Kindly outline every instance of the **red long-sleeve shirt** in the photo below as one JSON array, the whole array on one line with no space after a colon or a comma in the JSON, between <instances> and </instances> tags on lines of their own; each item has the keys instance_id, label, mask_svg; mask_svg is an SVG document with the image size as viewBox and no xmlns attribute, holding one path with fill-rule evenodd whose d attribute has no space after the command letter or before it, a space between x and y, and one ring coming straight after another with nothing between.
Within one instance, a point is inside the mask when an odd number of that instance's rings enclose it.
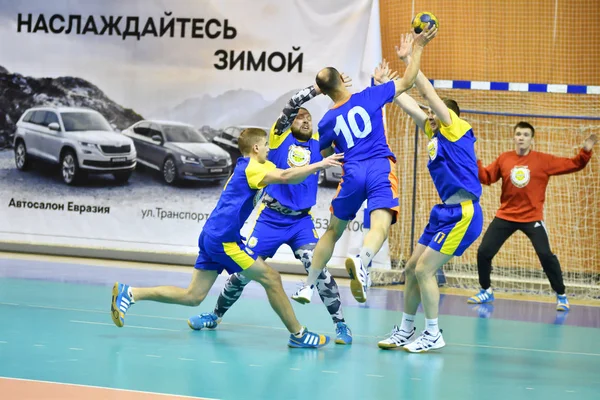
<instances>
[{"instance_id":1,"label":"red long-sleeve shirt","mask_svg":"<svg viewBox=\"0 0 600 400\"><path fill-rule=\"evenodd\" d=\"M543 211L546 189L550 176L566 174L582 170L587 165L593 153L581 149L578 155L572 158L563 158L531 150L526 156L520 156L514 151L502 153L495 161L486 167L478 159L479 179L482 184L489 185L496 182L502 177L501 205L496 214L498 218L516 222L529 222L543 220Z\"/></svg>"}]
</instances>

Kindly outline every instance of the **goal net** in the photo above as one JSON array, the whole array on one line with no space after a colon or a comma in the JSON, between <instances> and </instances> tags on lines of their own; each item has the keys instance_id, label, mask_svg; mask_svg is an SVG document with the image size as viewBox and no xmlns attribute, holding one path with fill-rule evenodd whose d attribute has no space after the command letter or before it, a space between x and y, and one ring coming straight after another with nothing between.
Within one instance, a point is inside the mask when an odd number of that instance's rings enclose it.
<instances>
[{"instance_id":1,"label":"goal net","mask_svg":"<svg viewBox=\"0 0 600 400\"><path fill-rule=\"evenodd\" d=\"M439 18L441 27L437 37L425 48L421 69L434 84L439 95L455 99L461 108L461 116L472 125L477 138L476 155L487 166L503 152L513 150L513 126L520 121L527 121L535 127L534 149L561 157L574 157L586 138L593 133L600 135L600 52L590 52L589 38L600 49L600 28L593 26L594 33L585 39L575 39L569 32L572 16L593 14L600 18L600 10L588 1L563 6L553 1L536 2L536 8L525 2L449 4L441 1L417 2L381 1L383 55L400 74L405 70L393 52L401 34L408 31L413 13L430 10ZM558 256L569 293L589 297L600 297L600 158L595 153L586 168L576 173L552 177L547 188L544 217L552 250ZM440 201L427 170L426 138L421 131L415 138L415 124L396 105L387 105L386 121L390 144L398 159L398 167L401 213L390 234L390 253L394 270L390 273L376 273L373 277L377 284L400 282L400 274L427 222L431 208ZM531 243L524 234L517 232L504 245L493 261L492 283L496 289L523 292L552 293ZM443 267L450 286L478 289L476 254L483 234L465 253ZM501 181L489 186L483 186L481 205L484 212L484 233L500 205ZM465 21L476 20L475 15L484 15L486 33L479 38L476 25L469 34L461 30ZM521 20L524 15L531 15L539 15L533 31L531 24ZM415 88L408 93L423 104ZM535 40L526 35L531 31ZM565 63L561 57L572 61Z\"/></svg>"}]
</instances>

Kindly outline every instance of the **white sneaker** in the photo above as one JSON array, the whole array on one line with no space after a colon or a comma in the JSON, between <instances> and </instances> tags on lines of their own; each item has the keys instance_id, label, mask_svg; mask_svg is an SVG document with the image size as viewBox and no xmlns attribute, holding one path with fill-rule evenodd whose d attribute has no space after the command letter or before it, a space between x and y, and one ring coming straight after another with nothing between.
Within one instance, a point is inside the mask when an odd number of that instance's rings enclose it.
<instances>
[{"instance_id":1,"label":"white sneaker","mask_svg":"<svg viewBox=\"0 0 600 400\"><path fill-rule=\"evenodd\" d=\"M294 300L299 303L304 304L310 303L313 295L314 289L314 285L313 287L307 286L303 286L295 292L291 297Z\"/></svg>"},{"instance_id":2,"label":"white sneaker","mask_svg":"<svg viewBox=\"0 0 600 400\"><path fill-rule=\"evenodd\" d=\"M415 338L416 332L416 328L414 328L409 332L401 330L397 325L395 325L390 335L387 339L382 340L378 342L378 347L382 349L393 349L404 346L412 342Z\"/></svg>"},{"instance_id":3,"label":"white sneaker","mask_svg":"<svg viewBox=\"0 0 600 400\"><path fill-rule=\"evenodd\" d=\"M430 350L433 350L441 348L445 346L445 343L442 334L442 330L438 330L440 331L435 336L424 330L421 335L417 339L411 343L404 346L404 350L414 353L426 352Z\"/></svg>"},{"instance_id":4,"label":"white sneaker","mask_svg":"<svg viewBox=\"0 0 600 400\"><path fill-rule=\"evenodd\" d=\"M367 298L366 292L367 290L367 285L368 273L361 260L360 257L348 257L345 262L345 266L348 273L351 279L350 287L353 295L356 300L360 303L366 302Z\"/></svg>"}]
</instances>

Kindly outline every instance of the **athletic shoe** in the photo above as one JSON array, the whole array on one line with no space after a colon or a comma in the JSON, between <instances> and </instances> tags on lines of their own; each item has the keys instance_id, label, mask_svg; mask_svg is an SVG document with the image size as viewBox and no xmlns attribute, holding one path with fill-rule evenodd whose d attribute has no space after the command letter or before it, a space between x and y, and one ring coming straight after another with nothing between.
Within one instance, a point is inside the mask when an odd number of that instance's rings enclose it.
<instances>
[{"instance_id":1,"label":"athletic shoe","mask_svg":"<svg viewBox=\"0 0 600 400\"><path fill-rule=\"evenodd\" d=\"M348 257L345 262L345 266L351 280L350 287L353 295L357 302L362 303L366 302L367 298L366 292L367 290L367 283L368 275L360 257L356 256L357 257Z\"/></svg>"},{"instance_id":2,"label":"athletic shoe","mask_svg":"<svg viewBox=\"0 0 600 400\"><path fill-rule=\"evenodd\" d=\"M352 344L353 339L352 338L352 333L349 327L343 322L338 322L336 325L336 338L335 343L338 344Z\"/></svg>"},{"instance_id":3,"label":"athletic shoe","mask_svg":"<svg viewBox=\"0 0 600 400\"><path fill-rule=\"evenodd\" d=\"M111 312L111 316L113 321L117 327L123 327L125 315L127 311L131 304L135 304L129 294L130 286L116 282L113 287L112 292Z\"/></svg>"},{"instance_id":4,"label":"athletic shoe","mask_svg":"<svg viewBox=\"0 0 600 400\"><path fill-rule=\"evenodd\" d=\"M215 329L220 322L221 322L221 318L218 318L217 315L211 312L212 313L203 313L199 315L194 316L188 319L188 325L191 329L196 330L200 330L204 328L211 329Z\"/></svg>"},{"instance_id":5,"label":"athletic shoe","mask_svg":"<svg viewBox=\"0 0 600 400\"><path fill-rule=\"evenodd\" d=\"M290 334L290 337L288 342L288 346L294 348L319 348L324 346L328 344L330 340L328 336L310 332L305 328L302 336L298 338L294 334Z\"/></svg>"},{"instance_id":6,"label":"athletic shoe","mask_svg":"<svg viewBox=\"0 0 600 400\"><path fill-rule=\"evenodd\" d=\"M557 295L557 303L556 310L559 311L569 311L570 307L568 300L566 295Z\"/></svg>"},{"instance_id":7,"label":"athletic shoe","mask_svg":"<svg viewBox=\"0 0 600 400\"><path fill-rule=\"evenodd\" d=\"M314 286L311 286L313 287L303 285L303 286L294 293L291 297L294 300L299 303L304 304L310 303L313 295L314 290Z\"/></svg>"},{"instance_id":8,"label":"athletic shoe","mask_svg":"<svg viewBox=\"0 0 600 400\"><path fill-rule=\"evenodd\" d=\"M389 337L385 339L378 342L378 347L382 349L393 349L404 346L410 343L415 339L416 333L416 328L414 328L409 332L402 330L396 325L395 325Z\"/></svg>"},{"instance_id":9,"label":"athletic shoe","mask_svg":"<svg viewBox=\"0 0 600 400\"><path fill-rule=\"evenodd\" d=\"M429 332L425 331L413 342L404 346L403 349L409 352L416 353L425 352L441 348L445 346L445 343L442 334L442 330L438 331L437 335L431 335Z\"/></svg>"},{"instance_id":10,"label":"athletic shoe","mask_svg":"<svg viewBox=\"0 0 600 400\"><path fill-rule=\"evenodd\" d=\"M467 303L472 304L480 304L492 302L494 301L494 296L493 292L489 293L486 289L481 289L479 293L474 296L470 297L467 301Z\"/></svg>"}]
</instances>

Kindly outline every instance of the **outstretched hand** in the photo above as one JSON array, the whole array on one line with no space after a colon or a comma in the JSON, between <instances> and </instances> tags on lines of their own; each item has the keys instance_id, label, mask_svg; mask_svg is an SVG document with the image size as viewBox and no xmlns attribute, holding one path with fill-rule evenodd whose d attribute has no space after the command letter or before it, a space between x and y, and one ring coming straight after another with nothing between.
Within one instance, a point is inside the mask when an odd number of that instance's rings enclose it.
<instances>
[{"instance_id":1,"label":"outstretched hand","mask_svg":"<svg viewBox=\"0 0 600 400\"><path fill-rule=\"evenodd\" d=\"M401 36L400 46L395 46L395 49L399 58L404 62L408 62L409 59L412 53L412 47L414 39L413 34L409 33Z\"/></svg>"},{"instance_id":2,"label":"outstretched hand","mask_svg":"<svg viewBox=\"0 0 600 400\"><path fill-rule=\"evenodd\" d=\"M340 160L342 160L344 156L344 153L337 153L325 158L320 162L320 166L322 170L330 168L336 166L341 166L342 164Z\"/></svg>"},{"instance_id":3,"label":"outstretched hand","mask_svg":"<svg viewBox=\"0 0 600 400\"><path fill-rule=\"evenodd\" d=\"M437 25L436 27L434 24L433 28L427 27L420 33L419 34L413 33L414 39L414 45L423 47L427 45L436 35L438 31Z\"/></svg>"},{"instance_id":4,"label":"outstretched hand","mask_svg":"<svg viewBox=\"0 0 600 400\"><path fill-rule=\"evenodd\" d=\"M390 71L389 64L384 58L380 63L375 69L373 76L376 85L382 84L387 82L391 80L399 79L399 74L395 71Z\"/></svg>"},{"instance_id":5,"label":"outstretched hand","mask_svg":"<svg viewBox=\"0 0 600 400\"><path fill-rule=\"evenodd\" d=\"M347 88L352 86L352 80L349 76L342 72L341 75L341 77L345 87L347 87Z\"/></svg>"},{"instance_id":6,"label":"outstretched hand","mask_svg":"<svg viewBox=\"0 0 600 400\"><path fill-rule=\"evenodd\" d=\"M598 141L598 137L596 134L592 134L584 141L584 145L583 147L585 151L590 151L593 147Z\"/></svg>"}]
</instances>

